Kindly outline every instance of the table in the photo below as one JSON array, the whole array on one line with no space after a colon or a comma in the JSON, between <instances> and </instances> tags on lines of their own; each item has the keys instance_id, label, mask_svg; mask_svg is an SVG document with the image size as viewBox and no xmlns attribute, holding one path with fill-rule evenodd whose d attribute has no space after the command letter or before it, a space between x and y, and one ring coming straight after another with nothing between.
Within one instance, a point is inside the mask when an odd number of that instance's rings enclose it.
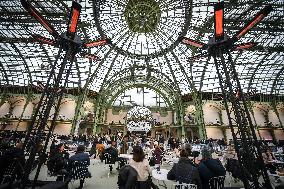
<instances>
[{"instance_id":1,"label":"table","mask_svg":"<svg viewBox=\"0 0 284 189\"><path fill-rule=\"evenodd\" d=\"M133 158L133 155L131 154L119 154L119 157L122 158L129 160Z\"/></svg>"},{"instance_id":2,"label":"table","mask_svg":"<svg viewBox=\"0 0 284 189\"><path fill-rule=\"evenodd\" d=\"M167 176L167 175L169 171L170 170L164 169L160 169L159 173L157 170L158 169L153 169L152 172L152 177L156 179L156 180L163 181L168 181Z\"/></svg>"},{"instance_id":3,"label":"table","mask_svg":"<svg viewBox=\"0 0 284 189\"><path fill-rule=\"evenodd\" d=\"M160 171L157 171L157 169L153 169L152 172L152 177L157 180L158 185L163 187L166 188L167 188L165 181L170 181L167 179L167 175L169 171L170 170L164 169L160 169ZM162 185L161 183L160 185L160 181L164 184Z\"/></svg>"},{"instance_id":4,"label":"table","mask_svg":"<svg viewBox=\"0 0 284 189\"><path fill-rule=\"evenodd\" d=\"M282 177L283 179L284 176L280 175L282 176L279 175L279 171L276 171L276 174L272 173L268 170L268 172L267 170L268 176L273 176L275 180L275 182L279 182Z\"/></svg>"},{"instance_id":5,"label":"table","mask_svg":"<svg viewBox=\"0 0 284 189\"><path fill-rule=\"evenodd\" d=\"M276 160L272 160L274 161L268 161L268 163L277 164L284 164L284 162L282 161Z\"/></svg>"},{"instance_id":6,"label":"table","mask_svg":"<svg viewBox=\"0 0 284 189\"><path fill-rule=\"evenodd\" d=\"M172 158L173 163L178 163L179 159L178 157L173 157L175 158Z\"/></svg>"}]
</instances>

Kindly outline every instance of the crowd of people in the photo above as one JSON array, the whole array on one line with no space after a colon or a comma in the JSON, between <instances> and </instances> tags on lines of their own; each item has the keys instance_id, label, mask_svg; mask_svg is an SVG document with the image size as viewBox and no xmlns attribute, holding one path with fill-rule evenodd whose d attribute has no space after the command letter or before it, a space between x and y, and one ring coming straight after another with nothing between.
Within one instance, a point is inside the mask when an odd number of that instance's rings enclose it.
<instances>
[{"instance_id":1,"label":"crowd of people","mask_svg":"<svg viewBox=\"0 0 284 189\"><path fill-rule=\"evenodd\" d=\"M60 136L56 135L52 136L48 151L46 162L47 167L51 174L57 177L56 180L61 181L65 181L71 178L70 171L75 162L84 162L85 167L89 167L91 158L98 158L102 161L108 161L110 164L110 171L112 171L112 165L117 162L118 166L116 169L119 171L118 178L118 182L119 188L124 189L155 188L156 186L151 180L151 166L159 167L165 161L165 154L171 152L178 159L169 171L167 175L168 180L173 180L179 183L187 183L196 184L199 189L209 189L209 182L211 178L226 175L226 171L231 173L234 178L241 180L246 179L250 179L250 170L246 170L248 174L243 174L238 159L242 157L236 153L233 143L227 144L225 140L216 140L210 139L203 142L197 138L193 141L184 137L176 138L172 136L165 138L161 135L156 138L147 137L146 135L136 135L129 133L123 136L121 132L113 134L100 134L93 136L89 136L83 135L79 136L65 135ZM0 180L2 183L5 168L16 161L19 166L18 172L15 174L15 178L20 178L25 164L25 156L29 153L29 148L23 149L23 139L26 133L8 132L2 132L0 135L0 165L1 169L0 174ZM275 173L277 167L270 162L276 158L272 152L271 146L264 142L262 146L262 152L263 160L268 170ZM85 178L91 177L90 173L87 170L80 179L80 184L79 188L83 188ZM133 154L133 158L127 163L125 159L119 156L119 154ZM75 154L70 155L67 151L76 146ZM203 146L200 150L193 149L195 145ZM40 149L37 154L40 155ZM222 151L222 156L219 155Z\"/></svg>"}]
</instances>

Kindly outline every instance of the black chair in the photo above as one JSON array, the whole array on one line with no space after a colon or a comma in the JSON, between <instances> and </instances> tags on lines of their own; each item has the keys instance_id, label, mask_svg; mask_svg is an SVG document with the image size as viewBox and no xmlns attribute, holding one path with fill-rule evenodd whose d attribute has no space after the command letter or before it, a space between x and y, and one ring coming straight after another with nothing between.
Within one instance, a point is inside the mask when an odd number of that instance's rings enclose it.
<instances>
[{"instance_id":1,"label":"black chair","mask_svg":"<svg viewBox=\"0 0 284 189\"><path fill-rule=\"evenodd\" d=\"M53 181L55 182L50 182L50 183L43 185L45 186L40 187L40 189L68 189L68 184L67 182L57 181Z\"/></svg>"},{"instance_id":2,"label":"black chair","mask_svg":"<svg viewBox=\"0 0 284 189\"><path fill-rule=\"evenodd\" d=\"M72 161L70 164L69 180L72 181L73 179L73 181L77 180L81 179L79 180L84 180L86 178L91 178L91 174L88 169L89 163L86 161Z\"/></svg>"},{"instance_id":3,"label":"black chair","mask_svg":"<svg viewBox=\"0 0 284 189\"><path fill-rule=\"evenodd\" d=\"M68 171L66 169L62 169L56 172L53 172L49 170L47 170L47 175L50 177L57 177L57 181L65 181L68 176Z\"/></svg>"},{"instance_id":4,"label":"black chair","mask_svg":"<svg viewBox=\"0 0 284 189\"><path fill-rule=\"evenodd\" d=\"M113 167L114 163L115 165L116 160L112 155L108 153L104 153L103 157L104 155L105 164L108 164L109 165L109 169L111 173L113 169Z\"/></svg>"},{"instance_id":5,"label":"black chair","mask_svg":"<svg viewBox=\"0 0 284 189\"><path fill-rule=\"evenodd\" d=\"M9 164L4 171L3 176L3 180L2 178L1 184L8 183L8 182L11 183L22 176L23 171L23 167L20 160L21 159L15 158L9 162Z\"/></svg>"},{"instance_id":6,"label":"black chair","mask_svg":"<svg viewBox=\"0 0 284 189\"><path fill-rule=\"evenodd\" d=\"M216 177L212 177L209 181L209 188L212 189L223 189L224 187L225 176L220 176Z\"/></svg>"}]
</instances>

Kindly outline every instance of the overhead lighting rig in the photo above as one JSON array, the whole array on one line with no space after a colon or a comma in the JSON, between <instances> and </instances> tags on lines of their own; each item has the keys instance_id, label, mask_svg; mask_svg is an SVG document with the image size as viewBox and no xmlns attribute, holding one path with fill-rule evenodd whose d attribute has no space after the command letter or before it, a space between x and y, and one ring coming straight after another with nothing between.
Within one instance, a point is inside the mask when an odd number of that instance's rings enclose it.
<instances>
[{"instance_id":1,"label":"overhead lighting rig","mask_svg":"<svg viewBox=\"0 0 284 189\"><path fill-rule=\"evenodd\" d=\"M272 10L272 6L269 5L265 7L255 15L256 16L252 19L239 30L234 36L230 38L224 31L224 2L219 2L221 3L217 3L214 7L214 37L210 38L207 44L185 37L181 37L180 39L183 44L189 45L200 49L203 51L207 51L207 53L203 52L199 55L194 56L193 59L196 59L202 57L206 57L211 54L215 52L215 48L221 45L231 51L238 50L245 50L253 47L257 45L257 43L253 42L249 42L245 43L237 44L238 40L242 37L266 17Z\"/></svg>"},{"instance_id":2,"label":"overhead lighting rig","mask_svg":"<svg viewBox=\"0 0 284 189\"><path fill-rule=\"evenodd\" d=\"M21 179L21 184L20 188L25 188L28 183L29 177L35 162L35 157L38 148L45 134L45 129L48 128L48 132L43 145L43 149L40 153L40 159L33 182L32 188L35 188L40 170L47 156L46 151L49 139L54 129L64 91L66 87L75 56L78 53L83 56L93 60L99 60L99 57L93 54L89 54L86 50L90 48L106 45L110 43L110 39L101 39L89 42L82 41L79 35L77 35L77 29L82 8L80 4L73 0L67 27L67 31L61 34L59 34L51 24L26 0L21 0L21 4L28 12L35 19L46 29L53 38L49 38L39 35L32 35L35 42L50 45L59 48L58 54L55 58L55 61L52 65L47 81L45 85L41 84L40 87L42 91L42 94L25 137L24 148L27 146L27 143L31 143L30 154L24 169L24 173ZM55 112L50 126L47 125L50 112L54 106ZM59 65L59 59L61 59L62 50L66 52L62 61ZM55 72L58 65L58 73ZM64 72L67 74L63 77Z\"/></svg>"},{"instance_id":3,"label":"overhead lighting rig","mask_svg":"<svg viewBox=\"0 0 284 189\"><path fill-rule=\"evenodd\" d=\"M106 45L111 43L110 39L99 39L96 41L85 42L81 40L81 39L76 33L79 20L80 14L82 7L80 4L75 1L72 2L71 12L68 23L66 32L60 35L50 23L26 0L20 0L23 6L28 12L32 16L53 36L53 39L48 38L40 35L32 35L36 42L51 45L57 47L61 47L68 52L71 59L76 53L80 53L81 56L94 60L99 60L99 58L95 55L87 53L87 49L100 46Z\"/></svg>"}]
</instances>

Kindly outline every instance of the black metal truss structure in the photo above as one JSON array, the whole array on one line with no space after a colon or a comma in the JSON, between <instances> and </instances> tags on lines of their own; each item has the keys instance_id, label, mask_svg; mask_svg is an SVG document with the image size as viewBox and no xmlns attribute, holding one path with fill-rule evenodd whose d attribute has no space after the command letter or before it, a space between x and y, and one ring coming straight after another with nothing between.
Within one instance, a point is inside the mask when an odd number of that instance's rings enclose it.
<instances>
[{"instance_id":1,"label":"black metal truss structure","mask_svg":"<svg viewBox=\"0 0 284 189\"><path fill-rule=\"evenodd\" d=\"M263 161L262 154L260 146L261 146L257 139L254 126L252 120L250 116L250 112L247 104L247 100L244 94L235 68L234 61L233 61L229 50L227 46L221 45L213 49L210 55L213 57L216 68L223 97L223 102L228 116L229 124L232 134L235 147L237 154L241 167L241 172L244 174L249 171L250 178L243 180L245 188L263 188L272 189L268 174ZM236 128L233 127L233 123L236 123Z\"/></svg>"},{"instance_id":2,"label":"black metal truss structure","mask_svg":"<svg viewBox=\"0 0 284 189\"><path fill-rule=\"evenodd\" d=\"M43 150L39 153L40 159L38 166L37 164L37 169L33 184L33 189L36 185L36 183L41 167L46 160L46 151L50 137L53 131L55 126L55 122L58 115L60 104L64 93L63 92L68 80L73 63L72 59L69 63L69 58L67 53L62 53L62 48L60 48L54 64L51 69L51 71L46 84L43 89L38 105L34 113L31 123L29 127L25 138L24 147L27 147L28 143L30 143L30 152L29 157L24 168L25 171L21 180L21 188L25 188L29 180L29 176L32 170L34 163L38 147L43 144ZM47 125L50 113L53 106L55 108L55 112L50 126ZM54 77L55 70L58 65L59 69L59 73L56 75L56 79L53 84L50 81L52 77ZM62 61L61 63L60 58Z\"/></svg>"}]
</instances>

